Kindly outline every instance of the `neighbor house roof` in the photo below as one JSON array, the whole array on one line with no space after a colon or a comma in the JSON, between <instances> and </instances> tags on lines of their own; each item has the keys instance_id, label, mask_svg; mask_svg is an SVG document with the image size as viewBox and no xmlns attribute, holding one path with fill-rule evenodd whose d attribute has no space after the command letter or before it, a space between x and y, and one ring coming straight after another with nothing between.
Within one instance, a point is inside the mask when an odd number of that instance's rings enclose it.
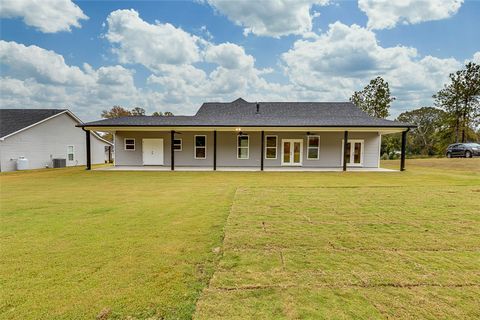
<instances>
[{"instance_id":1,"label":"neighbor house roof","mask_svg":"<svg viewBox=\"0 0 480 320\"><path fill-rule=\"evenodd\" d=\"M75 120L79 124L83 123L80 119L67 109L0 109L0 139L4 139L17 133L21 132L50 119L58 116L62 114L67 114ZM112 143L102 138L94 131L93 135L104 142L112 145Z\"/></svg>"},{"instance_id":2,"label":"neighbor house roof","mask_svg":"<svg viewBox=\"0 0 480 320\"><path fill-rule=\"evenodd\" d=\"M388 127L395 128L414 127L413 125L369 116L351 102L267 102L251 103L240 98L232 102L226 103L214 102L204 103L194 116L132 116L101 120L82 124L86 127L127 127L131 126L138 127L148 126L157 127L194 126L213 127L232 126L255 127L373 127Z\"/></svg>"},{"instance_id":3,"label":"neighbor house roof","mask_svg":"<svg viewBox=\"0 0 480 320\"><path fill-rule=\"evenodd\" d=\"M0 109L0 138L2 138L16 132L59 114L68 111L65 109Z\"/></svg>"}]
</instances>

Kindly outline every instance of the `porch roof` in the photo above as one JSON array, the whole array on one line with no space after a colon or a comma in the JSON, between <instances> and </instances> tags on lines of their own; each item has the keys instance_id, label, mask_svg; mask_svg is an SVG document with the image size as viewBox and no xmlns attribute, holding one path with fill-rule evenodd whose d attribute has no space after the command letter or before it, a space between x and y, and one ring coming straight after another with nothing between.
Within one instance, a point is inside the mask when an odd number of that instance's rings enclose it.
<instances>
[{"instance_id":1,"label":"porch roof","mask_svg":"<svg viewBox=\"0 0 480 320\"><path fill-rule=\"evenodd\" d=\"M251 103L240 98L232 102L226 103L215 102L204 103L195 115L191 116L132 116L102 120L81 124L80 127L100 127L104 128L113 127L160 127L164 128L183 127L248 127L273 128L277 127L300 128L396 128L411 128L416 126L406 123L372 117L361 110L351 102L267 102Z\"/></svg>"}]
</instances>

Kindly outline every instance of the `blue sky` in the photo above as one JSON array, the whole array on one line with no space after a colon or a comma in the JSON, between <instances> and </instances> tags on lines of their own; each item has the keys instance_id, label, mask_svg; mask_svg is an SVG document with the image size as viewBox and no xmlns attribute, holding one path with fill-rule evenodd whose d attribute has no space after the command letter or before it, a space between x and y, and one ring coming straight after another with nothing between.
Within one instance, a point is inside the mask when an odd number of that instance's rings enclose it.
<instances>
[{"instance_id":1,"label":"blue sky","mask_svg":"<svg viewBox=\"0 0 480 320\"><path fill-rule=\"evenodd\" d=\"M201 1L90 1L48 0L39 5L29 1L1 0L1 97L1 107L69 108L86 121L98 118L101 111L115 105L144 107L148 112L169 110L177 114L193 114L203 101L231 101L241 96L248 100L305 101L345 101L355 90L359 90L378 74L390 82L392 94L398 98L391 108L392 117L405 110L432 104L431 95L441 88L450 73L460 68L469 60L480 62L480 1L439 0L407 1L408 5L384 4L375 0L349 1L320 0L236 1L209 0Z\"/></svg>"}]
</instances>

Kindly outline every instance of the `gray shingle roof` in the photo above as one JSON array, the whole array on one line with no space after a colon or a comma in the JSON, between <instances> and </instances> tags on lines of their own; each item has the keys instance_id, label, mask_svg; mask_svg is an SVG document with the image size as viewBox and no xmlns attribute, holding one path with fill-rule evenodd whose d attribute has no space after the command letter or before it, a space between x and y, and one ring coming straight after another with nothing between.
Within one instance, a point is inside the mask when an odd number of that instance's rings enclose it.
<instances>
[{"instance_id":1,"label":"gray shingle roof","mask_svg":"<svg viewBox=\"0 0 480 320\"><path fill-rule=\"evenodd\" d=\"M0 138L8 135L43 120L57 114L65 111L65 109L0 109Z\"/></svg>"},{"instance_id":2,"label":"gray shingle roof","mask_svg":"<svg viewBox=\"0 0 480 320\"><path fill-rule=\"evenodd\" d=\"M348 102L259 102L258 113L256 103L251 103L240 98L230 103L204 103L195 116L172 116L168 117L150 116L134 116L101 120L83 124L83 126L156 126L160 127L175 126L206 126L210 127L221 126L268 127L359 127L414 127L413 125L389 120L371 117L362 111L352 103Z\"/></svg>"}]
</instances>

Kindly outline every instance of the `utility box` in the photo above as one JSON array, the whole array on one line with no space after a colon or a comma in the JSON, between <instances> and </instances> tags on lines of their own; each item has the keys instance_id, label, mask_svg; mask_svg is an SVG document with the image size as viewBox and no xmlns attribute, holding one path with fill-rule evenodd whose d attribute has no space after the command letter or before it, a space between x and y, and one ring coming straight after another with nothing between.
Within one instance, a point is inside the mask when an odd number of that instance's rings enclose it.
<instances>
[{"instance_id":1,"label":"utility box","mask_svg":"<svg viewBox=\"0 0 480 320\"><path fill-rule=\"evenodd\" d=\"M62 168L66 167L66 159L60 158L56 158L52 159L53 163L53 168Z\"/></svg>"},{"instance_id":2,"label":"utility box","mask_svg":"<svg viewBox=\"0 0 480 320\"><path fill-rule=\"evenodd\" d=\"M29 160L27 158L20 156L17 160L17 170L25 170L29 169Z\"/></svg>"}]
</instances>

